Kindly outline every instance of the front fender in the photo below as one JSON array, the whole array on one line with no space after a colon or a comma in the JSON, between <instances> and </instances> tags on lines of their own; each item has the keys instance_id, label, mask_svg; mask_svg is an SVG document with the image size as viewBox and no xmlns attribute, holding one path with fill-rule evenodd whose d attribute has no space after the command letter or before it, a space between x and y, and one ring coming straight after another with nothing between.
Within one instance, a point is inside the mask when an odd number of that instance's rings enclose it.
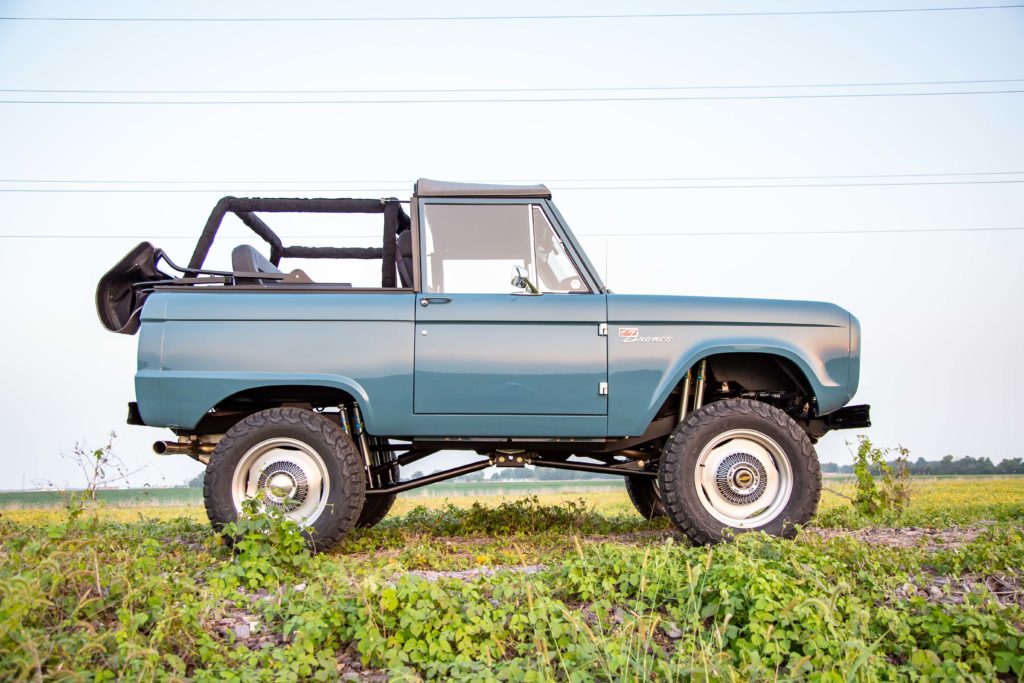
<instances>
[{"instance_id":1,"label":"front fender","mask_svg":"<svg viewBox=\"0 0 1024 683\"><path fill-rule=\"evenodd\" d=\"M683 379L688 369L693 367L702 359L715 355L735 353L753 353L784 358L792 362L799 370L816 398L829 393L829 389L839 388L840 384L830 377L822 359L809 356L795 347L788 345L749 342L745 343L717 344L703 346L691 351L671 367L657 387L652 402L647 406L653 419L654 412L664 403L670 393Z\"/></svg>"},{"instance_id":2,"label":"front fender","mask_svg":"<svg viewBox=\"0 0 1024 683\"><path fill-rule=\"evenodd\" d=\"M687 371L702 359L713 355L735 353L757 353L788 359L801 372L817 401L819 413L826 414L839 408L850 399L844 382L836 381L847 376L848 349L837 346L813 354L795 344L773 339L748 338L743 340L707 340L682 348L670 358L663 358L663 370L649 369L659 367L653 355L661 353L671 353L668 348L645 350L646 359L632 366L626 361L615 362L615 358L624 356L627 352L612 346L609 351L611 400L609 415L609 435L641 435L675 387L681 382ZM614 337L609 345L617 345Z\"/></svg>"}]
</instances>

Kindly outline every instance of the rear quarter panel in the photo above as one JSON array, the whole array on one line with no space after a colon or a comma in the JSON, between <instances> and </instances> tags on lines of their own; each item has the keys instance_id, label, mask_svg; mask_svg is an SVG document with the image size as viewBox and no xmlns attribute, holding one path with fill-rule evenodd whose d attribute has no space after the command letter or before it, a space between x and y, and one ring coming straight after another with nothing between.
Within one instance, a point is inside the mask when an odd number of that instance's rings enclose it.
<instances>
[{"instance_id":1,"label":"rear quarter panel","mask_svg":"<svg viewBox=\"0 0 1024 683\"><path fill-rule=\"evenodd\" d=\"M400 433L406 425L390 423L412 413L414 295L410 292L311 292L221 291L155 292L147 301L142 317L136 390L140 411L145 422L154 426L193 427L209 409L225 398L246 389L271 385L322 385L349 391L360 403L368 429L377 433Z\"/></svg>"}]
</instances>

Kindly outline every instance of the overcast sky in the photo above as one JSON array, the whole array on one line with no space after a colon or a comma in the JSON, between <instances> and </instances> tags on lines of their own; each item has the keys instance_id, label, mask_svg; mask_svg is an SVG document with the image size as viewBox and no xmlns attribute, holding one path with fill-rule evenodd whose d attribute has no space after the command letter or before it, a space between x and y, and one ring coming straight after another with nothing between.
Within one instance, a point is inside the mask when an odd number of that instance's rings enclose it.
<instances>
[{"instance_id":1,"label":"overcast sky","mask_svg":"<svg viewBox=\"0 0 1024 683\"><path fill-rule=\"evenodd\" d=\"M148 238L184 263L211 207L220 195L409 197L414 178L547 182L562 212L613 289L620 292L811 299L837 302L861 318L864 338L861 383L855 402L872 404L875 442L910 447L913 457L964 456L1017 457L1024 434L1017 394L1024 378L1021 257L1024 239L1024 93L921 95L1023 89L1024 65L1024 9L891 13L480 21L94 22L0 21L0 273L3 449L0 488L82 482L62 454L81 441L98 446L112 429L118 433L117 451L130 467L149 465L133 483L170 484L192 477L199 467L186 457L153 457L149 445L171 433L123 424L132 391L137 338L106 333L94 315L96 280L135 243ZM376 17L794 11L954 6L950 0L683 2L356 3L262 3L0 2L0 16L127 17ZM18 104L10 100L102 100L407 100L372 104ZM431 90L538 89L527 92L265 94L26 93L13 90L139 91ZM377 219L329 227L335 242L370 246ZM818 444L822 461L848 461L842 431ZM408 102L416 99L585 99L578 102ZM761 88L761 86L971 81L930 85ZM893 97L807 97L807 95L916 93ZM207 263L227 266L228 239ZM324 226L295 224L296 234L326 234Z\"/></svg>"}]
</instances>

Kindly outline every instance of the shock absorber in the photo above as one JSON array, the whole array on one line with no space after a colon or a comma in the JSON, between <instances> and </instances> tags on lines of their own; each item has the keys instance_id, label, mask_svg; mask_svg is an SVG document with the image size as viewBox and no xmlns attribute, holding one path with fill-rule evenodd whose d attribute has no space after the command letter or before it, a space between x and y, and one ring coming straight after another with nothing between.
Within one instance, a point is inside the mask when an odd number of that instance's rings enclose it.
<instances>
[{"instance_id":1,"label":"shock absorber","mask_svg":"<svg viewBox=\"0 0 1024 683\"><path fill-rule=\"evenodd\" d=\"M706 374L706 359L702 359L699 367L696 384L694 404L694 411L699 410L703 404Z\"/></svg>"},{"instance_id":2,"label":"shock absorber","mask_svg":"<svg viewBox=\"0 0 1024 683\"><path fill-rule=\"evenodd\" d=\"M358 445L361 450L364 457L365 466L368 478L370 477L372 465L369 445L360 410L358 404L353 404L352 411L352 416L354 435L358 440Z\"/></svg>"},{"instance_id":3,"label":"shock absorber","mask_svg":"<svg viewBox=\"0 0 1024 683\"><path fill-rule=\"evenodd\" d=\"M687 370L684 382L678 416L678 421L681 422L685 419L687 412L690 396L692 372L692 368Z\"/></svg>"},{"instance_id":4,"label":"shock absorber","mask_svg":"<svg viewBox=\"0 0 1024 683\"><path fill-rule=\"evenodd\" d=\"M352 435L348 414L346 406L342 404L338 406L339 412L339 424L343 431L351 437Z\"/></svg>"}]
</instances>

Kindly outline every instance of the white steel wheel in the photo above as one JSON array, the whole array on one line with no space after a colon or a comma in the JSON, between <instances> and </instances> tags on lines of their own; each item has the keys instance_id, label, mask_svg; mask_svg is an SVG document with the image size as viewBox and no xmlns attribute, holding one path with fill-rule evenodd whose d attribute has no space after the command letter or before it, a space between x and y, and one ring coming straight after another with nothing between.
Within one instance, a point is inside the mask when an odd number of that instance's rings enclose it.
<instances>
[{"instance_id":1,"label":"white steel wheel","mask_svg":"<svg viewBox=\"0 0 1024 683\"><path fill-rule=\"evenodd\" d=\"M246 451L235 468L232 480L232 500L238 513L242 510L243 500L258 499L262 508L278 510L301 525L306 526L314 522L323 512L330 495L330 480L323 459L311 446L294 438L276 437L257 444Z\"/></svg>"},{"instance_id":2,"label":"white steel wheel","mask_svg":"<svg viewBox=\"0 0 1024 683\"><path fill-rule=\"evenodd\" d=\"M664 446L659 464L660 495L668 517L694 544L718 543L738 533L757 531L790 538L814 516L820 496L821 480L819 464L809 437L789 415L773 406L746 399L729 399L712 403L692 413L674 429Z\"/></svg>"},{"instance_id":3,"label":"white steel wheel","mask_svg":"<svg viewBox=\"0 0 1024 683\"><path fill-rule=\"evenodd\" d=\"M710 441L702 450L695 465L694 482L697 497L710 515L724 524L739 529L760 527L777 517L789 502L793 489L793 474L789 459L784 450L769 436L753 429L734 429L722 433Z\"/></svg>"},{"instance_id":4,"label":"white steel wheel","mask_svg":"<svg viewBox=\"0 0 1024 683\"><path fill-rule=\"evenodd\" d=\"M246 500L255 499L263 509L277 509L300 525L309 545L315 550L326 549L337 543L344 534L354 528L365 500L366 480L362 456L346 432L337 424L310 410L288 407L259 411L236 423L218 443L211 457L204 480L204 501L209 519L217 531L223 531L238 519ZM237 540L228 533L225 538L229 544Z\"/></svg>"}]
</instances>

